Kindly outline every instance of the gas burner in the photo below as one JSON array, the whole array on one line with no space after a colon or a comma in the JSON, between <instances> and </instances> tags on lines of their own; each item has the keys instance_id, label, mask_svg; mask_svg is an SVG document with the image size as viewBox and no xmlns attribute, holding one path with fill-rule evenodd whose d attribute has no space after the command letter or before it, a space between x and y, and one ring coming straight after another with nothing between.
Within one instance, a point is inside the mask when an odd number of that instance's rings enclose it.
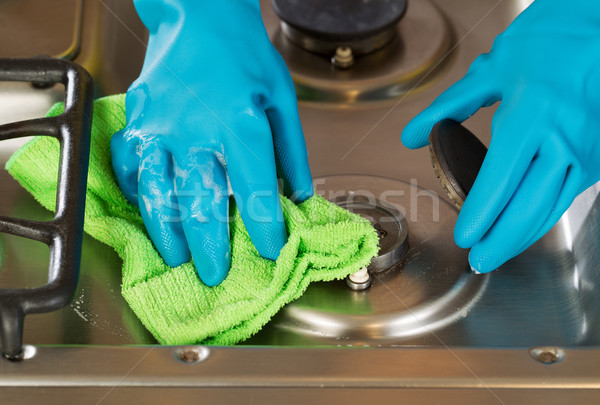
<instances>
[{"instance_id":1,"label":"gas burner","mask_svg":"<svg viewBox=\"0 0 600 405\"><path fill-rule=\"evenodd\" d=\"M309 51L324 54L331 56L335 53L337 48L344 47L350 48L355 56L369 53L381 48L386 45L396 36L398 31L396 26L406 12L407 6L407 0L330 0L326 1L318 0L273 0L273 8L282 21L281 26L284 35L292 42Z\"/></svg>"},{"instance_id":2,"label":"gas burner","mask_svg":"<svg viewBox=\"0 0 600 405\"><path fill-rule=\"evenodd\" d=\"M378 233L380 250L377 257L373 258L368 268L371 273L380 273L393 267L398 265L405 256L408 250L408 224L403 214L394 206L371 196L353 193L349 193L349 196L337 197L331 201L343 208L359 215L369 220Z\"/></svg>"},{"instance_id":3,"label":"gas burner","mask_svg":"<svg viewBox=\"0 0 600 405\"><path fill-rule=\"evenodd\" d=\"M368 219L378 233L379 241L379 251L377 256L372 259L368 267L348 276L346 281L351 290L358 291L364 291L372 285L372 274L376 274L395 267L404 259L408 250L408 224L403 214L394 206L376 198L359 194L352 193L346 196L334 198L333 202L339 206Z\"/></svg>"},{"instance_id":4,"label":"gas burner","mask_svg":"<svg viewBox=\"0 0 600 405\"><path fill-rule=\"evenodd\" d=\"M380 256L376 257L369 268L372 275L372 286L362 291L351 291L344 281L312 284L302 297L286 306L262 333L276 335L279 344L290 342L302 343L370 345L387 344L410 344L418 339L465 317L482 295L488 283L488 275L474 275L470 270L467 258L468 251L458 248L453 241L453 226L458 213L454 206L411 184L381 177L354 175L341 175L315 179L315 190L326 198L370 220L380 233Z\"/></svg>"},{"instance_id":5,"label":"gas burner","mask_svg":"<svg viewBox=\"0 0 600 405\"><path fill-rule=\"evenodd\" d=\"M333 103L354 103L385 100L397 97L426 84L442 66L441 62L450 49L453 33L439 9L427 0L413 1L409 3L405 0L334 0L327 1L311 0L273 0L274 9L282 20L279 28L272 36L272 41L285 60L295 82L298 96L300 100Z\"/></svg>"}]
</instances>

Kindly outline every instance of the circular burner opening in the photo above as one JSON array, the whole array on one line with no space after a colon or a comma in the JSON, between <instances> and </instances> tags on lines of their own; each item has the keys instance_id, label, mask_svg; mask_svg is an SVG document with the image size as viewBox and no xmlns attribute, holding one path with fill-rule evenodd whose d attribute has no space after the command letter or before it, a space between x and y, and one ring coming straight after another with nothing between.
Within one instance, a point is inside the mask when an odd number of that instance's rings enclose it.
<instances>
[{"instance_id":1,"label":"circular burner opening","mask_svg":"<svg viewBox=\"0 0 600 405\"><path fill-rule=\"evenodd\" d=\"M379 273L398 265L405 256L408 250L408 224L403 214L394 206L376 198L359 194L351 194L344 197L338 197L331 201L339 206L359 215L364 218L368 219L377 231L379 236L379 252L377 257L373 258L368 268L371 273Z\"/></svg>"}]
</instances>

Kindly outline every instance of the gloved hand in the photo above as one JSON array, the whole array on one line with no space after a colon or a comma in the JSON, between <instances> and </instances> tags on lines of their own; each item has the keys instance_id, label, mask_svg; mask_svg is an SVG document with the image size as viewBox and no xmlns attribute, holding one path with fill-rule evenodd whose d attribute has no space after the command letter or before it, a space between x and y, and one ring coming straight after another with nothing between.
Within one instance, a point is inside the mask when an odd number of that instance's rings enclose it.
<instances>
[{"instance_id":1,"label":"gloved hand","mask_svg":"<svg viewBox=\"0 0 600 405\"><path fill-rule=\"evenodd\" d=\"M460 247L471 248L469 259L472 269L484 273L494 270L507 260L524 250L541 237L557 222L576 196L600 179L600 2L596 0L576 0L567 4L560 0L536 0L495 40L491 52L478 57L464 77L441 95L431 105L408 124L402 133L402 141L408 148L418 148L427 144L428 136L433 125L446 117L462 122L482 107L501 101L492 123L492 138L489 150L478 176L461 210L455 228L455 240Z\"/></svg>"},{"instance_id":2,"label":"gloved hand","mask_svg":"<svg viewBox=\"0 0 600 405\"><path fill-rule=\"evenodd\" d=\"M276 259L287 238L278 193L277 170L284 180L286 194L297 201L303 201L314 193L292 80L282 59L270 42L262 21L258 0L134 0L138 14L151 33L142 73L128 90L126 100L127 127L112 137L111 148L114 171L122 191L130 202L139 206L147 231L155 246L168 265L177 266L192 258L201 280L208 286L218 285L226 276L230 265L228 219L228 179L244 223L257 250L265 258Z\"/></svg>"}]
</instances>

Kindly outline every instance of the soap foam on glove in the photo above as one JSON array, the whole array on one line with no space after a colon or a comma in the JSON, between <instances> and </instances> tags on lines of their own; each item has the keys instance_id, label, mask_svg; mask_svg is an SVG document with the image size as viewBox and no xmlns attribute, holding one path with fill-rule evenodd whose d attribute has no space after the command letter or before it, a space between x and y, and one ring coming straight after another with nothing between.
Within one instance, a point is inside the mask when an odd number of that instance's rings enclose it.
<instances>
[{"instance_id":1,"label":"soap foam on glove","mask_svg":"<svg viewBox=\"0 0 600 405\"><path fill-rule=\"evenodd\" d=\"M281 202L289 237L277 261L265 260L257 252L245 229L239 212L235 209L230 227L232 261L229 274L223 283L215 287L207 287L200 281L192 262L173 268L166 265L148 238L139 210L128 202L119 189L111 166L110 137L125 126L125 95L116 95L97 100L94 106L89 173L84 230L101 242L113 247L123 261L122 278L122 294L138 317L161 344L234 344L247 338L259 331L280 308L301 296L311 282L340 279L368 265L378 250L378 236L368 221L335 205L316 195L297 206L282 195ZM36 137L15 153L6 164L8 172L47 209L54 210L59 156L59 143L52 137ZM56 104L47 115L58 116L63 110L62 104Z\"/></svg>"}]
</instances>

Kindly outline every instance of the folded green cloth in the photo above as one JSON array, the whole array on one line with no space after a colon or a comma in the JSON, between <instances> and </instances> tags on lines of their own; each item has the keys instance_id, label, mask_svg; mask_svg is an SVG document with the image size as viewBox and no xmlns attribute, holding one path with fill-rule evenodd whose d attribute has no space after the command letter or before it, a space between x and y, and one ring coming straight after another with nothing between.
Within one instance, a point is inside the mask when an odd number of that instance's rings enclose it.
<instances>
[{"instance_id":1,"label":"folded green cloth","mask_svg":"<svg viewBox=\"0 0 600 405\"><path fill-rule=\"evenodd\" d=\"M138 209L127 202L116 183L110 160L110 137L125 126L124 94L98 99L94 105L90 161L85 216L85 231L98 240L113 247L123 261L122 278L122 293L134 312L160 343L167 344L233 344L249 337L261 329L281 307L300 296L311 282L342 278L367 265L378 250L378 237L369 222L317 196L297 206L283 196L281 199L289 239L276 262L264 259L256 251L237 211L230 226L232 257L230 273L221 285L207 288L199 279L192 262L173 268L167 266L156 251L147 235ZM59 143L51 137L36 137L15 153L6 165L8 172L47 209L53 210L55 205L59 154ZM63 110L62 104L56 104L47 116L59 115Z\"/></svg>"}]
</instances>

